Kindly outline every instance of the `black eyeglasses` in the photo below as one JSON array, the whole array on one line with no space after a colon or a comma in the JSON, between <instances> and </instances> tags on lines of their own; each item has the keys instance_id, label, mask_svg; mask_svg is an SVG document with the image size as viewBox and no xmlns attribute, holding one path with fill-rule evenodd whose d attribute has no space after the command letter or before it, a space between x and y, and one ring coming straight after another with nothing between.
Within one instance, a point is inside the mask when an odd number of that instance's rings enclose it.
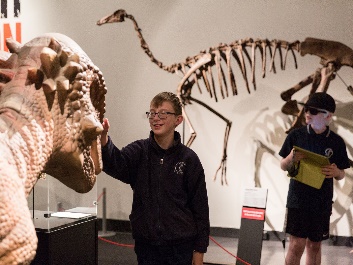
<instances>
[{"instance_id":1,"label":"black eyeglasses","mask_svg":"<svg viewBox=\"0 0 353 265\"><path fill-rule=\"evenodd\" d=\"M304 106L304 111L305 113L308 112L312 115L317 115L319 113L327 113L327 111L315 108L308 106Z\"/></svg>"},{"instance_id":2,"label":"black eyeglasses","mask_svg":"<svg viewBox=\"0 0 353 265\"><path fill-rule=\"evenodd\" d=\"M163 112L146 112L147 118L149 119L153 119L157 114L159 118L160 119L166 119L169 114L174 115L176 115L176 113L161 111Z\"/></svg>"}]
</instances>

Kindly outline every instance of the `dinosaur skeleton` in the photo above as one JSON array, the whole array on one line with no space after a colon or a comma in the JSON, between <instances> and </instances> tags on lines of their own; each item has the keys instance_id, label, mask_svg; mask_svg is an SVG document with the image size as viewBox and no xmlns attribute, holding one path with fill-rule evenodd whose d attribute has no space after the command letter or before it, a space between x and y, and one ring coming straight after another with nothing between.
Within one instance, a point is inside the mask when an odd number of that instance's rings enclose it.
<instances>
[{"instance_id":1,"label":"dinosaur skeleton","mask_svg":"<svg viewBox=\"0 0 353 265\"><path fill-rule=\"evenodd\" d=\"M303 122L303 111L298 109L297 102L291 99L292 95L307 85L312 84L309 96L316 91L327 91L330 81L335 77L335 73L343 66L353 67L353 50L341 43L332 41L309 38L302 42L298 41L290 42L279 40L255 39L248 38L236 41L229 44L221 44L203 51L192 57L187 57L185 61L167 66L155 58L148 46L134 17L121 9L110 15L104 17L97 21L97 25L102 25L107 23L124 22L126 18L130 19L133 23L139 39L141 46L152 62L165 71L182 76L177 88L177 94L183 104L183 116L190 129L190 137L186 145L190 146L196 137L196 133L185 110L185 105L194 102L204 107L226 122L226 128L224 138L222 160L214 176L214 180L221 171L221 183L227 183L226 177L227 145L232 122L221 114L203 102L191 96L193 86L196 84L201 94L202 92L199 82L203 83L210 97L218 101L218 93L222 98L229 97L229 89L233 95L237 95L238 91L234 68L238 66L249 94L251 92L249 83L247 70L250 68L251 83L256 91L255 71L256 60L256 51L260 50L262 70L262 77L265 77L268 57L270 58L270 71L276 73L275 57L278 53L281 70L285 70L288 53L292 54L295 66L297 68L296 51L302 55L311 54L320 57L322 67L296 85L281 94L282 99L286 101L282 109L283 113L296 116L290 129L300 126ZM214 67L217 76L215 78L213 71ZM353 94L353 89L349 87L351 93ZM322 77L323 72L326 78ZM249 63L250 67L245 66Z\"/></svg>"},{"instance_id":2,"label":"dinosaur skeleton","mask_svg":"<svg viewBox=\"0 0 353 265\"><path fill-rule=\"evenodd\" d=\"M10 53L0 52L0 207L0 264L29 264L35 255L37 244L37 237L26 199L41 174L46 172L77 192L82 193L90 191L95 183L97 174L101 171L102 165L101 159L100 134L103 128L101 124L105 110L105 98L106 90L103 75L88 57L74 41L61 34L49 34L34 39L23 45L8 38L7 43Z\"/></svg>"}]
</instances>

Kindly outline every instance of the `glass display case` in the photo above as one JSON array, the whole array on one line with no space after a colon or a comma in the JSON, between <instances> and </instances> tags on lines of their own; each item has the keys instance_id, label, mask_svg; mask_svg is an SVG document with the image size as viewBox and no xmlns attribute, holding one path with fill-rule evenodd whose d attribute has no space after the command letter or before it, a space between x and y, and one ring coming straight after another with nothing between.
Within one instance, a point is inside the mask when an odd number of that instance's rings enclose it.
<instances>
[{"instance_id":1,"label":"glass display case","mask_svg":"<svg viewBox=\"0 0 353 265\"><path fill-rule=\"evenodd\" d=\"M69 188L56 179L48 175L43 175L37 182L32 191L28 197L28 206L31 212L38 239L38 246L36 256L30 265L39 264L98 264L98 240L97 217L97 182L90 192L84 193L79 193Z\"/></svg>"},{"instance_id":2,"label":"glass display case","mask_svg":"<svg viewBox=\"0 0 353 265\"><path fill-rule=\"evenodd\" d=\"M56 179L49 175L43 174L34 187L28 198L28 205L36 228L41 229L50 229L60 224L90 217L97 217L97 184L95 184L91 191L84 193L79 193L69 188Z\"/></svg>"}]
</instances>

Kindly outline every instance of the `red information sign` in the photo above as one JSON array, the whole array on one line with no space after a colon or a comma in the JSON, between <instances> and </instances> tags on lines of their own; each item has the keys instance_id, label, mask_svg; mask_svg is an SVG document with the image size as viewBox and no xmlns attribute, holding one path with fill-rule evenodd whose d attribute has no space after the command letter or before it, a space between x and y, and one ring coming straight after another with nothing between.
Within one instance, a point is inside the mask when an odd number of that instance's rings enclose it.
<instances>
[{"instance_id":1,"label":"red information sign","mask_svg":"<svg viewBox=\"0 0 353 265\"><path fill-rule=\"evenodd\" d=\"M243 207L242 210L242 215L241 217L245 219L262 220L266 219L265 218L265 209L251 208Z\"/></svg>"}]
</instances>

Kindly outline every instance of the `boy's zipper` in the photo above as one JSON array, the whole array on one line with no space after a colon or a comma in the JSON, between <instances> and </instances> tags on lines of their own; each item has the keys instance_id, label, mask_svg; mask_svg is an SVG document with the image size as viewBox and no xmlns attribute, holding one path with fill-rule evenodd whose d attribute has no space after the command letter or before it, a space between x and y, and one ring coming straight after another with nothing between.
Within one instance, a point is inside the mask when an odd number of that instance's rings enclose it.
<instances>
[{"instance_id":1,"label":"boy's zipper","mask_svg":"<svg viewBox=\"0 0 353 265\"><path fill-rule=\"evenodd\" d=\"M160 238L161 236L161 228L160 211L160 206L159 208L160 202L160 189L161 173L162 169L160 168L159 178L158 183L158 193L157 191L158 197L157 196L158 203L157 207L158 215L158 232ZM160 162L159 162L161 166L163 165L164 161L164 157L162 158L160 158Z\"/></svg>"}]
</instances>

